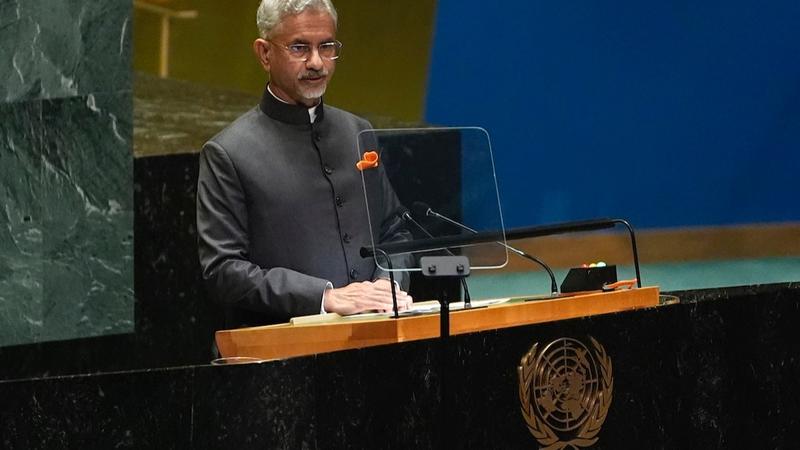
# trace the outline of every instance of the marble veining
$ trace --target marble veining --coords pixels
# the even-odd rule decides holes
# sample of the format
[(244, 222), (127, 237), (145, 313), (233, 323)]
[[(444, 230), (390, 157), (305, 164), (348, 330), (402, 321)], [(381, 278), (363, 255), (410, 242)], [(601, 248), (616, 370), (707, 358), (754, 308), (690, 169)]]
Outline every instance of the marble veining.
[(9, 62), (0, 66), (0, 227), (0, 347), (64, 339), (72, 339), (133, 331), (133, 221), (131, 136), (132, 132), (130, 60), (130, 1), (79, 2), (68, 0), (4, 0), (0, 2), (0, 60)]
[(0, 204), (2, 208), (0, 212), (0, 344), (27, 342), (38, 337), (43, 325), (42, 306), (43, 297), (42, 274), (42, 248), (43, 236), (42, 207), (37, 200), (41, 195), (41, 158), (37, 155), (40, 145), (41, 105), (36, 102), (15, 106), (0, 104)]
[(133, 232), (132, 161), (129, 148), (131, 124), (129, 95), (98, 95), (46, 101), (43, 107), (44, 122), (59, 123), (64, 127), (48, 127), (43, 132), (44, 191), (41, 201), (45, 206), (43, 251), (44, 285), (43, 315), (45, 324), (44, 341), (133, 331)]
[(0, 101), (10, 102), (78, 96), (94, 92), (113, 92), (130, 89), (130, 27), (131, 1), (117, 0), (102, 2), (77, 2), (66, 0), (4, 0), (0, 6), (0, 60), (12, 62), (0, 66)]
[(0, 266), (9, 268), (0, 279), (0, 345), (11, 345), (133, 331), (133, 237), (132, 160), (129, 149), (131, 124), (129, 95), (98, 94), (89, 96), (0, 105), (0, 115), (7, 119), (0, 128), (1, 196), (3, 201), (3, 231), (0, 235)]

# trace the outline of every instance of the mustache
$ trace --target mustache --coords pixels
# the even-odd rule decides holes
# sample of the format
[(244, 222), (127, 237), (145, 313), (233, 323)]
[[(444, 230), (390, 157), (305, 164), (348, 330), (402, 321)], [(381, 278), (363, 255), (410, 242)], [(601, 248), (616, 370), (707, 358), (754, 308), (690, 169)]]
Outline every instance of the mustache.
[(317, 78), (324, 77), (329, 75), (329, 71), (324, 68), (320, 70), (307, 70), (299, 74), (298, 77), (299, 80), (312, 79)]

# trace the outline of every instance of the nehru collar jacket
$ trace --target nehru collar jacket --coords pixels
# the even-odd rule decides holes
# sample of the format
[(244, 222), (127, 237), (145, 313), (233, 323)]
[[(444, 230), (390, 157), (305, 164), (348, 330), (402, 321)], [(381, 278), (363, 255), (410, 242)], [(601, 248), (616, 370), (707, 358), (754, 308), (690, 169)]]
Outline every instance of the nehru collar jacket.
[[(319, 313), (324, 290), (329, 282), (335, 287), (378, 277), (373, 259), (360, 257), (359, 248), (371, 245), (370, 222), (368, 218), (361, 174), (355, 167), (359, 159), (357, 137), (360, 131), (371, 128), (367, 121), (345, 111), (320, 103), (316, 109), (316, 120), (312, 124), (306, 107), (282, 103), (266, 90), (260, 104), (240, 117), (205, 144), (200, 154), (197, 201), (197, 219), (200, 265), (209, 294), (227, 308), (227, 327), (284, 322), (292, 317)], [(384, 176), (375, 183), (370, 183), (369, 190), (382, 190), (385, 195), (374, 195), (382, 200), (369, 208), (384, 216), (396, 215), (400, 206)]]

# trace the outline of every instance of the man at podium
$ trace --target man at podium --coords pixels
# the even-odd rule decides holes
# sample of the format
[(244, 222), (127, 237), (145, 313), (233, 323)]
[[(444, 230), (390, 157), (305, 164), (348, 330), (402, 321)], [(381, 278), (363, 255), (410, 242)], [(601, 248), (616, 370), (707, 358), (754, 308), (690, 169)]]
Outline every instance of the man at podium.
[[(343, 44), (336, 40), (337, 14), (330, 0), (262, 0), (256, 16), (260, 37), (253, 42), (254, 53), (270, 78), (259, 106), (247, 112), (206, 143), (200, 155), (197, 204), (199, 251), (202, 275), (211, 294), (226, 307), (226, 326), (235, 327), (284, 322), (292, 317), (330, 312), (350, 314), (371, 310), (392, 310), (391, 286), (385, 273), (377, 269), (373, 259), (360, 257), (359, 249), (372, 243), (364, 198), (356, 139), (359, 132), (372, 127), (366, 120), (323, 103), (322, 97), (333, 74)], [(382, 238), (389, 240), (405, 239), (400, 204), (384, 176), (370, 189), (383, 189), (381, 209), (384, 218), (382, 229), (400, 230)], [(403, 290), (396, 291), (399, 309), (406, 309), (412, 300)], [(401, 288), (407, 289), (406, 277), (401, 277)]]

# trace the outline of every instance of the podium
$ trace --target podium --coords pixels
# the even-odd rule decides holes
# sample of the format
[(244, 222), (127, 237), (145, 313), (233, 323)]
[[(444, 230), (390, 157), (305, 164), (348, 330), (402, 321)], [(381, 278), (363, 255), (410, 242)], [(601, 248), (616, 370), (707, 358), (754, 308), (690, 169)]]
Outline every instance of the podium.
[[(238, 357), (271, 360), (434, 338), (439, 336), (439, 313), (432, 313), (395, 319), (386, 317), (360, 319), (358, 316), (329, 321), (301, 320), (291, 323), (220, 331), (216, 332), (216, 342), (222, 357), (229, 358)], [(451, 334), (456, 335), (583, 317), (654, 307), (659, 304), (659, 290), (656, 286), (637, 289), (590, 293), (533, 301), (516, 300), (485, 307), (451, 312)]]
[[(439, 339), (427, 339), (317, 354), (262, 363), (231, 365), (198, 365), (0, 382), (5, 408), (0, 432), (5, 448), (112, 448), (122, 443), (136, 448), (261, 449), (268, 448), (353, 449), (435, 449), (443, 439), (449, 448), (529, 450), (543, 447), (533, 433), (521, 405), (519, 370), (535, 345), (539, 354), (551, 343), (582, 341), (594, 355), (597, 341), (605, 350), (597, 364), (601, 381), (609, 360), (613, 371), (613, 399), (591, 449), (692, 448), (796, 448), (800, 419), (800, 343), (797, 338), (797, 324), (800, 320), (800, 283), (785, 284), (731, 287), (669, 293), (681, 300), (654, 307), (656, 289), (588, 295), (543, 302), (513, 303), (453, 314), (454, 335), (449, 338), (453, 359), (447, 404), (441, 394), (443, 379), (438, 369)], [(531, 324), (473, 332), (466, 330), (460, 316), (488, 319), (501, 311), (527, 311), (539, 314)], [(220, 332), (236, 352), (254, 354), (266, 330), (291, 327), (276, 326)], [(446, 405), (453, 416), (455, 428), (445, 434), (437, 427), (439, 414)], [(576, 318), (560, 320), (547, 316), (547, 302), (554, 312)], [(395, 321), (398, 330), (412, 322), (416, 317)], [(318, 331), (328, 324), (300, 325)], [(381, 320), (365, 320), (363, 324), (352, 323), (353, 329)], [(437, 334), (434, 315), (428, 334)], [(596, 386), (588, 376), (583, 386)], [(43, 429), (54, 431), (45, 437)]]

